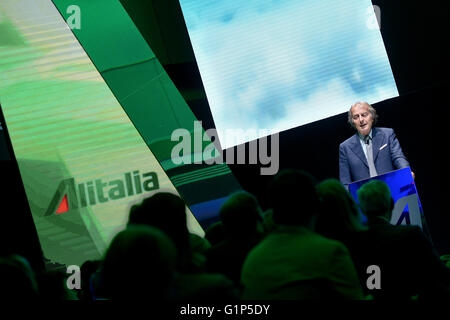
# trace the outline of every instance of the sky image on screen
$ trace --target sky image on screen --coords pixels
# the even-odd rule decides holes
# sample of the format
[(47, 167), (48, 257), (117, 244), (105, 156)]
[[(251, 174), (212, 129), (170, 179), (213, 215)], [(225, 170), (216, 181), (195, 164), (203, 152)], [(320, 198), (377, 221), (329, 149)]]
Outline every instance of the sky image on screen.
[(227, 139), (226, 130), (231, 129), (252, 129), (262, 133), (265, 128), (272, 134), (346, 112), (353, 103), (361, 100), (375, 103), (399, 95), (372, 5), (371, 0), (257, 0), (244, 2), (236, 0), (180, 0), (180, 3), (221, 145), (224, 149), (246, 142), (246, 137)]

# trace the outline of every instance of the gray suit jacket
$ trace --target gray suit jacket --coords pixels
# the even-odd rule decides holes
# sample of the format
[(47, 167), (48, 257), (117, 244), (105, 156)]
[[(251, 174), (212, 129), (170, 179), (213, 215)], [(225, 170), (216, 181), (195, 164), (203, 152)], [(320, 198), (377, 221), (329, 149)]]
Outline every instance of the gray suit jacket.
[[(393, 129), (389, 128), (372, 128), (373, 157), (376, 170), (378, 175), (401, 168), (409, 167), (409, 163), (403, 153)], [(346, 186), (352, 182), (368, 178), (370, 177), (368, 163), (360, 142), (358, 134), (357, 133), (339, 145), (339, 161), (340, 181)]]

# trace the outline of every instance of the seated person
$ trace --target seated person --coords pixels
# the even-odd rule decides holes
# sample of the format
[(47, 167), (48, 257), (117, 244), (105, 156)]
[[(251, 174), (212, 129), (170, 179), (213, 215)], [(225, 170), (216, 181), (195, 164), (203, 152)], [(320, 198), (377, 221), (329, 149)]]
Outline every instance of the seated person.
[(358, 199), (362, 210), (368, 219), (368, 225), (376, 241), (376, 248), (373, 252), (375, 264), (380, 267), (382, 285), (380, 290), (374, 290), (373, 294), (376, 299), (408, 299), (415, 297), (431, 299), (449, 297), (448, 292), (449, 280), (448, 271), (439, 259), (431, 244), (418, 226), (390, 225), (390, 219), (394, 204), (389, 188), (383, 181), (373, 180), (362, 186), (358, 191)]
[(278, 226), (259, 243), (248, 255), (242, 270), (241, 281), (244, 288), (243, 299), (321, 299), (325, 298), (348, 299), (363, 299), (363, 293), (352, 260), (346, 247), (340, 242), (323, 237), (311, 230), (312, 217), (319, 211), (319, 201), (312, 177), (306, 173), (294, 170), (287, 170), (279, 173), (275, 178), (270, 189), (270, 199), (272, 204), (274, 221)]
[[(142, 203), (133, 206), (130, 211), (128, 225), (133, 225), (142, 224), (157, 227), (166, 233), (174, 243), (177, 249), (177, 270), (181, 272), (195, 272), (204, 270), (204, 264), (206, 260), (203, 253), (209, 245), (208, 243), (199, 244), (199, 242), (205, 242), (203, 238), (193, 235), (188, 231), (186, 214), (184, 201), (178, 196), (174, 194), (166, 192), (159, 192), (143, 200)], [(194, 244), (199, 251), (193, 251)]]
[(114, 300), (149, 301), (169, 300), (175, 276), (176, 256), (176, 249), (171, 239), (163, 232), (156, 228), (144, 225), (137, 225), (128, 227), (115, 236), (106, 252), (100, 271), (99, 287), (96, 292), (97, 298)]
[(318, 184), (316, 188), (321, 201), (320, 212), (316, 220), (315, 227), (315, 231), (328, 238), (342, 242), (348, 249), (354, 263), (362, 287), (366, 295), (370, 294), (366, 284), (368, 276), (367, 269), (372, 264), (374, 256), (373, 250), (371, 249), (374, 245), (374, 241), (367, 227), (362, 224), (362, 217), (355, 202), (346, 189), (337, 179), (328, 179)]
[(255, 197), (246, 192), (240, 192), (232, 195), (224, 204), (220, 210), (220, 218), (223, 225), (225, 236), (225, 240), (216, 245), (212, 246), (206, 253), (207, 261), (206, 265), (208, 271), (217, 272), (224, 274), (239, 285), (242, 266), (248, 252), (263, 238), (261, 210)]
[[(239, 293), (233, 282), (225, 276), (220, 274), (211, 274), (205, 273), (205, 266), (206, 258), (202, 253), (209, 244), (207, 243), (198, 245), (199, 241), (204, 241), (204, 239), (190, 234), (187, 228), (185, 205), (184, 201), (178, 196), (174, 194), (165, 192), (159, 192), (145, 199), (141, 204), (133, 207), (130, 212), (129, 222), (129, 226), (142, 224), (155, 227), (166, 233), (173, 242), (177, 250), (177, 256), (176, 273), (171, 298), (171, 300), (180, 301), (187, 300), (194, 301), (205, 301), (214, 302), (224, 300), (235, 300), (239, 298)], [(197, 248), (198, 252), (192, 249)]]

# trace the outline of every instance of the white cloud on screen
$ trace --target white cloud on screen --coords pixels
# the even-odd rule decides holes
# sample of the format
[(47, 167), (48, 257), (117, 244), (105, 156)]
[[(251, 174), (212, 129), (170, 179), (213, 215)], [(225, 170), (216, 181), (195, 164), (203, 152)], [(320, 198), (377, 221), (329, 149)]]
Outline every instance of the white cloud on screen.
[(315, 121), (347, 111), (351, 103), (358, 100), (365, 100), (372, 103), (399, 95), (398, 94), (379, 30), (370, 30), (366, 27), (367, 11), (370, 1), (348, 0), (262, 1), (252, 1), (245, 3), (234, 1), (201, 1), (193, 2), (181, 0), (181, 3), (213, 116), (223, 147), (230, 147), (220, 135), (225, 129), (232, 128), (270, 129), (277, 132)]

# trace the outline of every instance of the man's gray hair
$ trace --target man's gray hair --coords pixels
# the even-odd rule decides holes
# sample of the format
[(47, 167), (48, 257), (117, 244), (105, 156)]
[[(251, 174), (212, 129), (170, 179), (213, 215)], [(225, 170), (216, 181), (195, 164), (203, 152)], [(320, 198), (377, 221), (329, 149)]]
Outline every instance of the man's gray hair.
[(391, 194), (390, 190), (388, 186), (385, 182), (378, 180), (372, 180), (361, 187), (357, 192), (359, 202), (362, 212), (368, 216), (374, 216), (381, 215), (386, 216), (390, 215), (392, 200)]
[(354, 126), (352, 115), (352, 111), (351, 111), (353, 107), (359, 104), (364, 104), (368, 105), (369, 109), (370, 114), (371, 113), (373, 120), (372, 128), (373, 127), (376, 125), (378, 118), (377, 112), (376, 111), (371, 105), (366, 102), (364, 102), (358, 101), (351, 106), (348, 112), (348, 122), (353, 129), (356, 129), (355, 124)]

